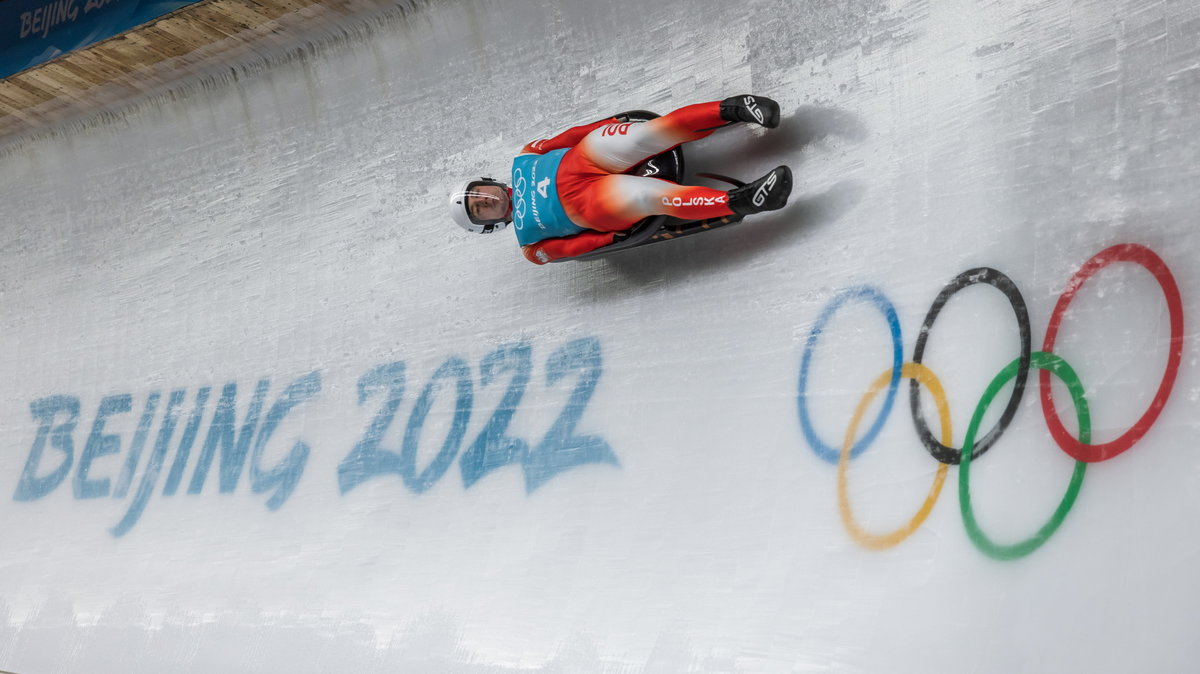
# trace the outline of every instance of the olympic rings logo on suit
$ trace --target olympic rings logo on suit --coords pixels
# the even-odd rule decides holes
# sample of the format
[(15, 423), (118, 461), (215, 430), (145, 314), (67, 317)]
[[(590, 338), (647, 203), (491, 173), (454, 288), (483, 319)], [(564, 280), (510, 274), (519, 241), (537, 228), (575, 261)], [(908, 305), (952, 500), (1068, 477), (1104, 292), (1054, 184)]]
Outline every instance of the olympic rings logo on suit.
[[(1028, 555), (1045, 543), (1063, 522), (1078, 495), (1088, 463), (1099, 463), (1121, 454), (1138, 442), (1156, 421), (1170, 395), (1182, 362), (1184, 335), (1183, 305), (1178, 286), (1166, 263), (1150, 249), (1137, 244), (1121, 244), (1104, 249), (1086, 262), (1072, 277), (1054, 307), (1040, 351), (1032, 352), (1028, 311), (1022, 295), (1010, 278), (993, 268), (981, 267), (962, 272), (939, 292), (925, 318), (910, 362), (903, 363), (901, 332), (895, 308), (882, 292), (870, 286), (850, 287), (838, 293), (825, 307), (808, 336), (800, 369), (798, 404), (799, 420), (807, 442), (819, 457), (838, 466), (839, 511), (846, 530), (857, 543), (876, 550), (896, 545), (912, 534), (926, 519), (939, 496), (950, 465), (959, 465), (959, 498), (961, 515), (969, 538), (980, 551), (995, 559), (1015, 559)], [(1160, 285), (1168, 307), (1170, 330), (1169, 354), (1161, 382), (1148, 408), (1128, 430), (1113, 441), (1091, 445), (1091, 420), (1083, 385), (1071, 366), (1052, 352), (1067, 308), (1086, 281), (1107, 266), (1120, 262), (1136, 263), (1149, 271)], [(1030, 369), (1039, 370), (1040, 402), (1049, 432), (1057, 445), (1077, 462), (1067, 488), (1052, 516), (1030, 538), (1005, 545), (994, 541), (980, 528), (972, 507), (970, 485), (971, 465), (995, 444), (1011, 422), (1025, 391), (1025, 383)], [(921, 363), (928, 335), (946, 302), (959, 291), (976, 284), (990, 285), (1005, 295), (1012, 307), (1020, 336), (1021, 354), (998, 373), (985, 390), (971, 418), (961, 448), (952, 447), (950, 418), (944, 390), (935, 374)], [(815, 432), (807, 407), (807, 388), (815, 347), (830, 318), (846, 303), (869, 302), (885, 316), (891, 335), (893, 365), (872, 383), (853, 413), (840, 449), (826, 444)], [(909, 522), (894, 531), (881, 534), (866, 531), (855, 519), (848, 495), (847, 467), (875, 440), (891, 410), (901, 379), (910, 379), (909, 406), (916, 431), (924, 447), (939, 464), (926, 499)], [(1059, 418), (1052, 395), (1050, 375), (1063, 380), (1074, 403), (1079, 437), (1072, 437)], [(1010, 381), (1015, 382), (1007, 403), (996, 425), (979, 437), (979, 425), (998, 393)], [(920, 386), (931, 392), (939, 418), (939, 433), (936, 439), (925, 422), (921, 407)], [(860, 421), (873, 399), (886, 387), (887, 391), (879, 414), (863, 436), (856, 441)]]
[(519, 225), (526, 213), (526, 207), (525, 192), (527, 185), (526, 180), (522, 171), (519, 169), (515, 171), (513, 190), (514, 206), (513, 210)]

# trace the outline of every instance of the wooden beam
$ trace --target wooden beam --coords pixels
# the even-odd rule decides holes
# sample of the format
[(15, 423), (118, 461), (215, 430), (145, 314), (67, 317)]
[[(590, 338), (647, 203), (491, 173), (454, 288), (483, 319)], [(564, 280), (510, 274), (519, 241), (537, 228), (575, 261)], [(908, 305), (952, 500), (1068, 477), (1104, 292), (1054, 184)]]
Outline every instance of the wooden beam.
[(386, 0), (204, 0), (111, 38), (0, 80), (0, 140), (37, 130), (62, 121), (104, 109), (142, 95), (162, 91), (186, 79), (190, 72), (210, 69), (214, 62), (234, 62), (253, 56), (253, 51), (266, 45), (277, 48), (297, 46), (321, 30), (333, 28), (355, 15), (378, 11), (395, 4)]

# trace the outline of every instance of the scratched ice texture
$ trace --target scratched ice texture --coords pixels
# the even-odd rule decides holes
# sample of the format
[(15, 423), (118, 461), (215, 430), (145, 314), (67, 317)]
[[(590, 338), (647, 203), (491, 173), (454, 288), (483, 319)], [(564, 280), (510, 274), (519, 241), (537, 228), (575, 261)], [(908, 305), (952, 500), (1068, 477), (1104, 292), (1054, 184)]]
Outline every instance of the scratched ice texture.
[[(1199, 659), (1200, 381), (1195, 325), (1200, 289), (1200, 6), (1191, 0), (633, 2), (420, 2), (315, 38), (311, 47), (220, 67), (173, 90), (25, 137), (0, 139), (0, 497), (0, 669), (18, 672), (1185, 672)], [(444, 194), (465, 176), (502, 175), (521, 144), (624, 109), (669, 109), (749, 91), (775, 98), (786, 114), (779, 130), (731, 128), (686, 148), (690, 173), (707, 170), (748, 178), (787, 162), (798, 177), (790, 206), (731, 228), (589, 262), (534, 267), (521, 257), (511, 236), (470, 237), (448, 223)], [(945, 393), (922, 392), (920, 419), (940, 437), (936, 399), (944, 399), (955, 449), (978, 411), (976, 439), (995, 426), (1004, 432), (965, 468), (935, 461), (914, 426), (909, 384), (885, 373), (912, 360), (919, 340), (923, 364)], [(1031, 352), (1052, 352), (1076, 374), (1087, 411), (1076, 410), (1060, 369), (1048, 382), (1062, 433), (1051, 436), (1036, 368), (1005, 418), (1012, 382), (987, 402), (987, 384), (1022, 353), (1023, 329)], [(1083, 429), (1113, 450), (1084, 466), (1064, 450)]]

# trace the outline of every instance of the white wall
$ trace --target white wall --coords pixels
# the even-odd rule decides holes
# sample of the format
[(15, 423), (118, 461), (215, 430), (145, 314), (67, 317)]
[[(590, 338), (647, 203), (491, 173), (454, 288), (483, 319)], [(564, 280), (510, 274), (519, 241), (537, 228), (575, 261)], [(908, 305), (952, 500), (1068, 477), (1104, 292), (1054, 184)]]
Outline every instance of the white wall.
[[(20, 672), (466, 671), (659, 672), (1190, 671), (1198, 654), (1200, 485), (1197, 302), (1200, 9), (1190, 2), (818, 2), (684, 3), (441, 3), (293, 61), (256, 69), (0, 149), (0, 528), (0, 668)], [(838, 468), (806, 440), (801, 406), (814, 434), (836, 450), (865, 391), (894, 361), (886, 313), (860, 297), (821, 319), (846, 289), (868, 286), (894, 308), (905, 363), (935, 296), (962, 271), (987, 266), (1009, 277), (1027, 306), (1032, 350), (1040, 350), (1058, 299), (1087, 260), (1116, 244), (1161, 261), (1179, 291), (1177, 307), (1143, 265), (1119, 260), (1096, 271), (1067, 307), (1052, 350), (1075, 369), (1088, 400), (1093, 443), (1116, 441), (1151, 408), (1165, 372), (1178, 372), (1160, 413), (1128, 451), (1089, 466), (1072, 507), (1043, 545), (1014, 558), (984, 553), (963, 524), (960, 466), (951, 466), (927, 520), (901, 543), (878, 551), (857, 543), (839, 514)], [(670, 108), (749, 91), (777, 98), (787, 115), (780, 130), (729, 129), (688, 149), (690, 166), (751, 178), (782, 162), (797, 171), (792, 205), (734, 228), (589, 263), (531, 266), (507, 234), (486, 239), (459, 233), (443, 214), (444, 193), (463, 176), (502, 172), (521, 143), (624, 108)], [(1057, 507), (1077, 465), (1048, 433), (1033, 372), (1008, 430), (970, 466), (970, 500), (980, 528), (1001, 545), (1031, 537)], [(989, 381), (1021, 352), (1017, 321), (1003, 293), (975, 284), (951, 297), (929, 332), (923, 360), (943, 385), (957, 447)], [(870, 447), (846, 465), (846, 494), (856, 521), (877, 534), (902, 526), (921, 505), (940, 470), (914, 432), (905, 381)], [(1070, 394), (1059, 384), (1052, 394), (1063, 418), (1071, 416)], [(988, 410), (983, 427), (996, 424), (1011, 384)], [(484, 429), (504, 409), (513, 411), (506, 432)], [(472, 448), (480, 437), (494, 439), (480, 467)], [(859, 434), (878, 416), (882, 395), (867, 412)]]

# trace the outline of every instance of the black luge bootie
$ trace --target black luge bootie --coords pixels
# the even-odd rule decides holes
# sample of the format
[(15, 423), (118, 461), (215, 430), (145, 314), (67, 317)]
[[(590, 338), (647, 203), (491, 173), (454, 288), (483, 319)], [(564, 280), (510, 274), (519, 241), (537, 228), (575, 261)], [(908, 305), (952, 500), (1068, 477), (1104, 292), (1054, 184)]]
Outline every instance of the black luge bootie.
[(789, 167), (783, 164), (750, 184), (728, 191), (728, 205), (737, 215), (746, 215), (783, 208), (786, 204), (792, 188), (792, 175)]
[(775, 128), (779, 125), (780, 117), (780, 109), (778, 103), (766, 97), (750, 95), (731, 96), (720, 103), (720, 115), (722, 119), (731, 122), (742, 122), (758, 124), (766, 128)]

